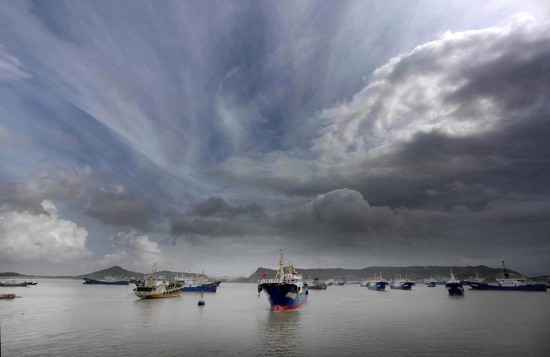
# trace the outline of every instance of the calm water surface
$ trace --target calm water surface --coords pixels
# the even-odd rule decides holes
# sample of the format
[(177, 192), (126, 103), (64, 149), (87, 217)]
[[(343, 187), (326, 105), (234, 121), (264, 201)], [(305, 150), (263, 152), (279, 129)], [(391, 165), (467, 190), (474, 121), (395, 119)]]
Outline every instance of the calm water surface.
[(222, 284), (216, 293), (205, 294), (206, 307), (197, 306), (199, 295), (195, 293), (183, 293), (181, 297), (156, 300), (139, 300), (132, 292), (133, 286), (85, 286), (79, 280), (43, 279), (38, 285), (24, 288), (0, 288), (0, 294), (14, 292), (24, 297), (13, 300), (0, 300), (1, 356), (234, 356), (280, 356), (290, 354), (301, 356), (419, 355), (550, 356), (550, 292), (486, 292), (466, 290), (465, 297), (448, 297), (444, 287), (429, 288), (417, 285), (410, 291), (375, 292), (355, 285), (329, 287), (327, 291), (310, 291), (308, 303), (296, 311), (270, 312), (266, 295), (262, 293), (259, 299), (255, 284)]

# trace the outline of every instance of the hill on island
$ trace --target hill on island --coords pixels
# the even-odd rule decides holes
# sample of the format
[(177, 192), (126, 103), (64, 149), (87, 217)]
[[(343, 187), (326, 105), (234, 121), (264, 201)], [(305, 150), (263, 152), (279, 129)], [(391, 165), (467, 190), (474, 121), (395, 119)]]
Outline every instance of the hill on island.
[[(416, 281), (433, 278), (439, 281), (449, 280), (450, 276), (450, 268), (458, 279), (466, 279), (476, 276), (476, 272), (481, 277), (491, 281), (502, 276), (502, 268), (492, 268), (481, 265), (479, 266), (468, 266), (464, 267), (452, 266), (419, 266), (397, 267), (380, 267), (376, 266), (359, 269), (345, 269), (339, 268), (317, 269), (295, 269), (307, 279), (319, 278), (325, 280), (331, 279), (345, 281), (356, 280), (365, 280), (374, 276), (381, 276), (386, 279), (390, 279), (399, 276), (404, 278), (405, 276), (410, 279)], [(276, 270), (267, 268), (259, 267), (253, 274), (248, 277), (248, 281), (254, 283), (258, 282), (262, 277), (265, 272), (268, 278), (273, 278), (276, 274)], [(512, 278), (523, 276), (519, 273), (507, 268), (507, 270)]]
[[(131, 271), (125, 269), (119, 266), (114, 266), (109, 268), (90, 273), (77, 276), (76, 278), (92, 278), (101, 279), (108, 276), (123, 279), (128, 279), (133, 278), (137, 280), (142, 278), (149, 273), (143, 273)], [(200, 277), (209, 278), (209, 277), (203, 274), (193, 273), (189, 272), (185, 273), (179, 272), (174, 272), (166, 270), (161, 271), (156, 271), (157, 276), (163, 276), (170, 280), (172, 280), (179, 276), (185, 275), (187, 277), (192, 277), (194, 278), (198, 276)]]
[(77, 278), (94, 278), (101, 279), (108, 276), (123, 279), (128, 278), (132, 278), (138, 279), (145, 275), (144, 273), (135, 272), (127, 270), (119, 266), (114, 266), (109, 268), (90, 273), (77, 276)]

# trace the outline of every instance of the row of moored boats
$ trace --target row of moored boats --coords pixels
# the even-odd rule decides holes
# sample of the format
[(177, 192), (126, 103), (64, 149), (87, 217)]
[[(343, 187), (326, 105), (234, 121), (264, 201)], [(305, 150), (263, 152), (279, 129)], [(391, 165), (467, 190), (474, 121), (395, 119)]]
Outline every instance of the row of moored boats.
[[(305, 303), (308, 297), (308, 285), (300, 274), (297, 273), (294, 267), (290, 265), (285, 269), (283, 265), (283, 256), (281, 252), (279, 263), (279, 268), (274, 279), (267, 279), (266, 273), (258, 286), (258, 293), (265, 292), (271, 305), (271, 309), (275, 311), (282, 311), (297, 308)], [(472, 290), (518, 291), (547, 291), (547, 284), (539, 283), (534, 283), (526, 278), (510, 278), (503, 261), (503, 279), (496, 279), (496, 283), (489, 283), (478, 277), (469, 281), (461, 281), (454, 276), (452, 269), (450, 272), (450, 278), (444, 283), (449, 295), (464, 295), (464, 286), (470, 286)], [(397, 279), (391, 282), (387, 281), (380, 276), (367, 281), (361, 282), (361, 286), (372, 290), (381, 291), (385, 291), (388, 285), (391, 289), (402, 290), (411, 290), (416, 283), (407, 279)], [(316, 278), (313, 285), (316, 289), (326, 289), (326, 284), (322, 283)], [(432, 287), (437, 286), (437, 282), (433, 281), (425, 285)]]
[(177, 277), (173, 280), (166, 279), (166, 277), (159, 275), (153, 266), (153, 271), (141, 280), (127, 279), (118, 279), (110, 277), (105, 277), (104, 279), (84, 278), (84, 284), (99, 285), (128, 285), (132, 283), (136, 285), (134, 289), (135, 295), (142, 299), (147, 299), (162, 298), (178, 296), (183, 292), (216, 292), (218, 287), (222, 281), (205, 281), (204, 276), (197, 276), (197, 280), (191, 279), (186, 280), (186, 277)]

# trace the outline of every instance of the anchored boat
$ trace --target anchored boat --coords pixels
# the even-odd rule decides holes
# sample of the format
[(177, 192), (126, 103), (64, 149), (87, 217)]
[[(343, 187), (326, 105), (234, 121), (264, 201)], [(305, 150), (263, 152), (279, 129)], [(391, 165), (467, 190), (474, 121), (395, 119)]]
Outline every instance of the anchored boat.
[(191, 280), (186, 280), (182, 288), (182, 291), (187, 292), (216, 292), (218, 287), (221, 283), (221, 281), (204, 281), (204, 275), (199, 277), (197, 273), (197, 276), (195, 280), (189, 279)]
[(122, 280), (118, 279), (109, 276), (102, 279), (89, 278), (85, 277), (82, 279), (84, 280), (83, 284), (96, 285), (129, 285), (130, 281), (128, 280)]
[(326, 290), (327, 288), (327, 284), (319, 279), (320, 278), (314, 278), (313, 283), (311, 284), (308, 283), (308, 289), (317, 290)]
[(26, 282), (20, 282), (13, 280), (12, 281), (8, 281), (0, 282), (0, 286), (3, 287), (27, 287), (29, 284)]
[(426, 283), (425, 281), (426, 286), (429, 287), (436, 287), (437, 285), (437, 281), (431, 277), (430, 278)]
[(464, 289), (461, 282), (457, 279), (455, 277), (451, 269), (450, 274), (450, 280), (449, 280), (445, 283), (445, 287), (446, 287), (448, 292), (450, 296), (457, 295), (463, 295), (464, 293)]
[(304, 281), (302, 275), (298, 274), (292, 265), (287, 266), (286, 273), (283, 264), (283, 255), (281, 251), (279, 263), (279, 269), (274, 279), (267, 279), (265, 272), (263, 278), (258, 286), (258, 294), (263, 291), (267, 294), (271, 307), (272, 311), (283, 311), (297, 308), (307, 302), (308, 292), (308, 285)]
[(0, 299), (8, 299), (10, 300), (13, 299), (21, 297), (16, 295), (17, 294), (10, 293), (8, 294), (0, 294)]
[(499, 279), (496, 279), (497, 285), (483, 282), (469, 281), (465, 282), (474, 290), (487, 290), (510, 291), (547, 291), (546, 285), (542, 283), (534, 283), (526, 278), (511, 278), (505, 267), (504, 261), (502, 261), (503, 269), (503, 278)]
[(175, 281), (172, 282), (164, 279), (158, 279), (155, 277), (155, 273), (154, 269), (153, 272), (145, 278), (145, 280), (136, 283), (136, 287), (134, 291), (137, 296), (142, 299), (164, 298), (173, 297), (179, 296), (182, 292), (182, 283)]
[(379, 278), (375, 277), (367, 281), (363, 281), (361, 284), (362, 287), (366, 287), (370, 290), (383, 291), (385, 291), (386, 286), (389, 285), (389, 282), (382, 278), (381, 274)]
[(411, 290), (412, 286), (416, 285), (416, 283), (410, 280), (405, 277), (405, 279), (398, 277), (398, 278), (390, 283), (390, 289), (401, 290)]

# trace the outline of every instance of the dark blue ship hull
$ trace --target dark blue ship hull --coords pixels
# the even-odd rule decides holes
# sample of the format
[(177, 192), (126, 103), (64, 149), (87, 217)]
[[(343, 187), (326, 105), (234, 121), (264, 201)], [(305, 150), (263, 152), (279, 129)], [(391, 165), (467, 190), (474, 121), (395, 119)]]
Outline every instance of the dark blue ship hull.
[(189, 286), (185, 287), (185, 285), (182, 289), (182, 291), (187, 292), (216, 292), (217, 290), (218, 284), (214, 283), (210, 283), (208, 284), (204, 284), (196, 286)]
[(463, 295), (464, 293), (464, 289), (461, 283), (447, 283), (445, 285), (448, 291), (449, 295)]
[(467, 284), (474, 290), (486, 290), (509, 291), (547, 291), (545, 284), (530, 284), (514, 286), (504, 286), (481, 283), (468, 282)]
[(384, 291), (385, 291), (386, 285), (389, 283), (385, 282), (380, 282), (372, 283), (368, 282), (366, 286), (369, 290)]
[(283, 311), (297, 308), (307, 302), (308, 292), (307, 284), (304, 286), (301, 292), (298, 291), (298, 286), (291, 284), (267, 283), (258, 284), (258, 291), (261, 292), (262, 290), (267, 294), (273, 311)]
[(83, 284), (100, 285), (129, 285), (130, 281), (128, 280), (115, 281), (105, 280), (100, 280), (89, 278), (82, 278), (85, 280)]
[(405, 283), (398, 285), (391, 285), (390, 283), (390, 287), (391, 289), (404, 290), (411, 290), (412, 288), (415, 284), (414, 282), (405, 282)]

